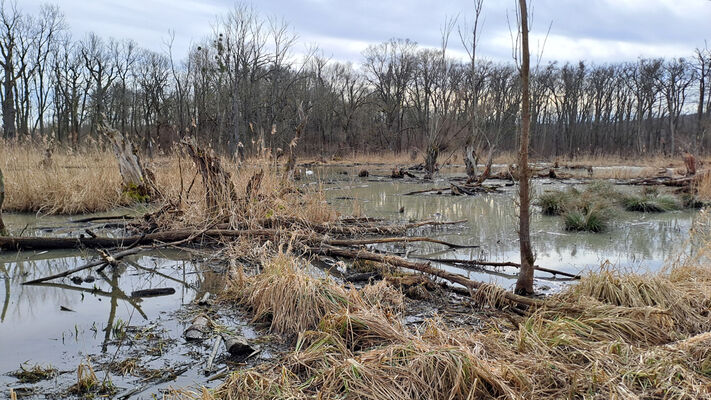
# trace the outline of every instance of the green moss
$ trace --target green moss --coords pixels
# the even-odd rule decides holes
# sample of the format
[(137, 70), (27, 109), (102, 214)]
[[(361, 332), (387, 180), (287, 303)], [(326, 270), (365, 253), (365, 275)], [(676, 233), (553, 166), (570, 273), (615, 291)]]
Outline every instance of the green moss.
[(150, 197), (146, 191), (145, 187), (141, 186), (132, 183), (124, 186), (122, 194), (131, 201), (139, 203), (146, 203), (150, 201)]

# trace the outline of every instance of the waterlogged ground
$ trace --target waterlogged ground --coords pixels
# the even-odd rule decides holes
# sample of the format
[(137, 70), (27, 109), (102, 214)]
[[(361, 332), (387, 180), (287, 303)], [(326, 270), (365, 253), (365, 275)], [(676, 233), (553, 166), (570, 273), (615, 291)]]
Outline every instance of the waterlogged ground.
[[(107, 268), (100, 272), (83, 271), (71, 276), (82, 278), (81, 282), (66, 278), (39, 285), (22, 285), (23, 282), (80, 266), (95, 258), (94, 251), (0, 252), (0, 397), (4, 398), (12, 387), (20, 398), (63, 398), (70, 396), (66, 389), (76, 382), (76, 367), (89, 358), (99, 380), (107, 378), (116, 388), (116, 397), (131, 393), (131, 398), (151, 398), (172, 386), (211, 385), (203, 371), (213, 340), (190, 344), (181, 336), (194, 316), (205, 310), (194, 302), (208, 293), (218, 293), (224, 286), (223, 275), (214, 271), (223, 268), (207, 257), (190, 253), (164, 250), (127, 257), (119, 268)], [(10, 214), (5, 219), (14, 235), (24, 231), (24, 235), (60, 234), (76, 236), (85, 229), (86, 224), (68, 223), (67, 217), (46, 217), (37, 219), (33, 216)], [(22, 382), (13, 375), (22, 365), (28, 368), (38, 365), (56, 370), (50, 378), (36, 383)], [(258, 337), (245, 318), (213, 315), (214, 319), (251, 339)], [(154, 297), (135, 297), (134, 291), (170, 287), (175, 293)], [(215, 371), (233, 362), (219, 353), (215, 363)], [(115, 229), (98, 234), (121, 234)], [(259, 357), (270, 356), (265, 350)]]
[[(413, 191), (430, 188), (444, 188), (450, 186), (446, 178), (453, 176), (462, 176), (463, 172), (454, 170), (444, 171), (439, 178), (427, 183), (410, 179), (396, 180), (389, 179), (389, 170), (372, 169), (368, 178), (359, 178), (358, 173), (363, 167), (341, 168), (316, 168), (308, 175), (312, 186), (320, 185), (332, 205), (344, 214), (359, 213), (369, 216), (403, 221), (432, 219), (453, 221), (467, 219), (466, 223), (456, 226), (424, 231), (428, 235), (453, 243), (481, 246), (473, 249), (447, 250), (444, 246), (418, 243), (398, 247), (412, 257), (519, 262), (517, 206), (517, 188), (502, 181), (487, 181), (501, 186), (499, 193), (473, 196), (452, 196), (448, 194), (429, 194), (403, 195)], [(565, 232), (561, 217), (541, 215), (540, 210), (533, 209), (531, 233), (537, 265), (575, 274), (598, 268), (608, 261), (613, 267), (633, 271), (657, 270), (687, 247), (688, 234), (697, 211), (685, 210), (658, 214), (616, 211), (610, 229), (603, 233), (587, 233)], [(473, 279), (496, 283), (510, 289), (514, 286), (516, 270), (512, 268), (497, 268), (498, 273), (464, 270), (442, 264), (438, 266), (469, 276)], [(565, 189), (572, 185), (582, 187), (581, 182), (572, 181), (565, 183), (537, 178), (533, 186), (536, 194), (546, 190)], [(568, 283), (549, 280), (550, 274), (538, 273), (536, 283), (541, 290), (555, 290)], [(617, 186), (619, 191), (639, 191), (635, 186)]]
[[(212, 386), (220, 380), (209, 381), (203, 370), (214, 341), (187, 344), (182, 334), (192, 318), (205, 310), (195, 303), (207, 293), (218, 293), (224, 284), (220, 270), (225, 267), (205, 253), (166, 251), (142, 254), (131, 258), (119, 268), (76, 274), (83, 282), (62, 278), (41, 286), (23, 286), (22, 282), (77, 267), (93, 259), (95, 252), (0, 252), (0, 398), (13, 388), (21, 398), (54, 398), (67, 396), (66, 389), (75, 382), (77, 365), (89, 358), (100, 380), (108, 375), (117, 389), (117, 397), (146, 398), (160, 397), (168, 387)], [(304, 173), (303, 185), (323, 189), (329, 203), (345, 215), (357, 214), (397, 221), (426, 220), (468, 220), (461, 225), (417, 230), (410, 233), (478, 247), (456, 250), (430, 244), (390, 245), (382, 248), (413, 258), (438, 258), (519, 262), (515, 197), (517, 189), (501, 181), (499, 193), (474, 196), (423, 194), (407, 196), (403, 193), (434, 187), (448, 187), (446, 178), (461, 171), (445, 171), (433, 182), (389, 179), (389, 170), (368, 167), (371, 176), (361, 179), (357, 175), (362, 167), (315, 167)], [(644, 214), (619, 211), (610, 229), (602, 234), (564, 232), (560, 218), (532, 214), (532, 237), (538, 265), (577, 274), (609, 262), (615, 268), (631, 270), (657, 270), (686, 247), (695, 211), (680, 211), (661, 214)], [(88, 225), (70, 222), (72, 218), (9, 214), (4, 217), (14, 235), (80, 235)], [(436, 265), (481, 281), (493, 282), (510, 289), (514, 283), (515, 269), (466, 270), (444, 264)], [(58, 371), (49, 379), (34, 383), (23, 383), (10, 374), (24, 364), (28, 367), (36, 365), (51, 366)], [(247, 316), (231, 314), (211, 316), (227, 328), (258, 341), (258, 329), (249, 324)], [(536, 285), (540, 291), (553, 292), (567, 285), (570, 281), (551, 279), (551, 274), (537, 273)], [(151, 288), (173, 288), (175, 293), (164, 296), (144, 298), (132, 296), (134, 291)], [(570, 184), (536, 179), (534, 191), (564, 188)], [(242, 364), (219, 351), (214, 370)], [(254, 363), (273, 356), (268, 346), (262, 346), (262, 352), (247, 362)], [(98, 234), (120, 235), (121, 231), (110, 225)], [(112, 215), (135, 214), (143, 210), (116, 210)], [(135, 361), (122, 364), (123, 372), (116, 369), (123, 360)], [(638, 190), (622, 186), (619, 190)]]

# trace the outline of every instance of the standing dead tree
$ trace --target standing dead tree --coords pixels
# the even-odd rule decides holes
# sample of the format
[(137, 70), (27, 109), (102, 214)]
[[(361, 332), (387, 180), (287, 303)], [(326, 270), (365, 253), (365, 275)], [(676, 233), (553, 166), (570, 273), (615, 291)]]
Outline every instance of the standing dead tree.
[(142, 163), (135, 147), (122, 133), (103, 122), (99, 127), (99, 131), (108, 139), (111, 144), (119, 165), (119, 168), (122, 179), (122, 191), (130, 197), (136, 200), (143, 201), (148, 201), (158, 193), (155, 183), (154, 173), (147, 168)]
[(4, 179), (3, 174), (1, 168), (0, 171), (0, 236), (7, 236), (8, 234), (3, 221), (2, 216), (2, 206), (4, 202), (5, 193), (4, 186)]
[(294, 172), (296, 164), (296, 154), (295, 150), (302, 133), (308, 121), (308, 115), (305, 113), (301, 104), (299, 104), (297, 109), (300, 121), (296, 128), (294, 137), (289, 145), (289, 151), (288, 160), (285, 167), (284, 176), (284, 180), (294, 180)]
[(194, 163), (200, 174), (205, 188), (206, 204), (209, 213), (211, 217), (224, 217), (227, 210), (223, 207), (224, 205), (237, 204), (239, 199), (230, 173), (224, 169), (219, 158), (207, 150), (201, 148), (195, 144), (191, 138), (185, 137), (181, 142)]
[(530, 118), (531, 119), (529, 82), (530, 78), (530, 59), (528, 35), (529, 33), (527, 7), (526, 0), (519, 0), (520, 38), (521, 63), (520, 68), (522, 91), (521, 129), (519, 159), (519, 231), (521, 266), (515, 290), (516, 294), (525, 295), (533, 294), (533, 280), (535, 259), (532, 250), (530, 235), (530, 168), (528, 164), (529, 140)]

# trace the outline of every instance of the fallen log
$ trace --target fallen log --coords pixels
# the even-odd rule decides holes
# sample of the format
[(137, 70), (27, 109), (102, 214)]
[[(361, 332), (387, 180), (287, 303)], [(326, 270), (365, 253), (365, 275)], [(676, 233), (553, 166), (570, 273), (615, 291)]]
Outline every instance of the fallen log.
[(146, 289), (134, 291), (132, 292), (131, 297), (142, 297), (140, 298), (149, 297), (153, 297), (171, 295), (176, 293), (175, 288), (154, 288), (150, 289)]
[(219, 335), (216, 336), (213, 348), (210, 354), (204, 371), (206, 375), (208, 375), (213, 372), (213, 363), (216, 356), (217, 352), (218, 349), (223, 340), (223, 338)]
[[(198, 240), (204, 237), (212, 238), (250, 236), (273, 237), (281, 232), (274, 229), (247, 229), (243, 230), (227, 229), (212, 229), (200, 231), (191, 229), (178, 230), (159, 232), (143, 235), (137, 235), (119, 238), (97, 237), (63, 238), (35, 237), (0, 237), (0, 249), (13, 251), (70, 249), (81, 248), (107, 248), (143, 245), (158, 243), (170, 245), (174, 242), (183, 243)], [(448, 225), (466, 222), (466, 220), (441, 222), (431, 221), (391, 226), (355, 227), (347, 229), (337, 226), (332, 227), (324, 225), (318, 226), (317, 232), (336, 233), (376, 233), (383, 234), (391, 232), (396, 232), (419, 227), (433, 225)], [(410, 241), (425, 241), (443, 244), (453, 247), (462, 246), (434, 239), (417, 237), (413, 238), (403, 237), (398, 238), (364, 239), (353, 244), (361, 244), (383, 242)], [(314, 239), (309, 235), (302, 235), (306, 239)], [(304, 223), (305, 227), (312, 227), (312, 225)]]
[(351, 239), (336, 239), (323, 241), (327, 244), (335, 246), (356, 246), (370, 244), (393, 243), (399, 243), (422, 242), (426, 242), (444, 245), (454, 249), (475, 248), (481, 247), (477, 245), (461, 245), (426, 237), (390, 237), (388, 238)]
[(243, 356), (248, 356), (258, 349), (251, 345), (244, 336), (238, 335), (223, 335), (222, 337), (224, 341), (226, 349), (231, 355), (236, 357)]
[[(483, 266), (502, 267), (509, 267), (520, 268), (520, 264), (513, 262), (495, 262), (471, 260), (445, 259), (427, 258), (418, 258), (427, 261), (437, 262), (455, 265)], [(534, 269), (542, 272), (546, 272), (555, 275), (559, 275), (578, 280), (582, 278), (580, 275), (538, 266), (534, 266)]]
[(198, 239), (202, 237), (216, 237), (227, 236), (232, 237), (244, 235), (261, 236), (272, 236), (276, 231), (263, 229), (238, 231), (229, 229), (216, 229), (201, 231), (190, 229), (177, 230), (153, 233), (149, 234), (115, 238), (103, 237), (56, 238), (46, 237), (0, 237), (0, 249), (13, 251), (34, 250), (47, 250), (89, 248), (110, 248), (140, 245), (149, 245), (155, 243), (175, 242), (179, 241), (184, 242)]
[[(461, 275), (452, 273), (432, 267), (429, 263), (422, 263), (410, 261), (401, 257), (384, 254), (379, 254), (363, 250), (344, 249), (326, 245), (307, 249), (310, 253), (332, 256), (375, 261), (392, 265), (396, 267), (417, 271), (436, 276), (454, 283), (459, 284), (473, 291), (483, 287), (484, 283), (471, 280)], [(515, 303), (527, 306), (538, 307), (543, 306), (545, 303), (539, 300), (514, 294), (509, 292), (505, 292), (504, 297), (508, 300)]]

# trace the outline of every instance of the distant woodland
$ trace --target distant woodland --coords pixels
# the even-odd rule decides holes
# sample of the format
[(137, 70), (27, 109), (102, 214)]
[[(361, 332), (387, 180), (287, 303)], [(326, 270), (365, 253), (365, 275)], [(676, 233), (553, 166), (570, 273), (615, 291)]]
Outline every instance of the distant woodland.
[[(187, 54), (174, 54), (168, 33), (164, 52), (149, 51), (131, 40), (96, 36), (72, 37), (59, 7), (45, 6), (37, 16), (25, 13), (20, 6), (4, 1), (0, 21), (0, 57), (2, 120), (2, 135), (6, 140), (41, 141), (57, 146), (76, 147), (98, 142), (98, 128), (105, 123), (127, 134), (149, 155), (170, 151), (172, 144), (187, 134), (223, 154), (247, 156), (266, 149), (287, 148), (298, 125), (306, 122), (298, 148), (301, 153), (327, 157), (342, 154), (384, 152), (431, 153), (435, 156), (467, 147), (480, 152), (515, 151), (520, 113), (520, 80), (516, 62), (489, 61), (476, 53), (479, 31), (476, 23), (451, 20), (445, 21), (440, 48), (426, 48), (406, 39), (390, 39), (366, 49), (357, 63), (332, 61), (317, 49), (306, 50), (297, 45), (297, 34), (281, 19), (264, 17), (248, 5), (238, 5), (215, 24), (212, 35), (199, 41)], [(601, 64), (586, 60), (575, 63), (534, 63), (531, 78), (531, 150), (534, 157), (659, 154), (672, 156), (684, 151), (707, 154), (711, 148), (711, 51), (701, 47), (694, 53), (679, 59), (640, 59), (634, 62)], [(467, 49), (467, 59), (451, 57), (449, 50), (455, 42)]]

